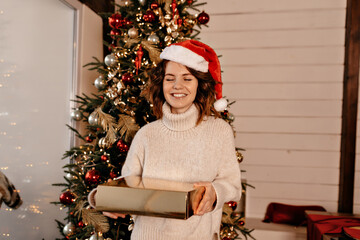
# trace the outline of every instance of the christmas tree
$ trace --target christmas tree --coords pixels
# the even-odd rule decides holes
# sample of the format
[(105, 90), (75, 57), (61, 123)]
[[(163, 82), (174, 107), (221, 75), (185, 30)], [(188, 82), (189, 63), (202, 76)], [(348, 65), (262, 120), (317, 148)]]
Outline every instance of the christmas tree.
[[(99, 92), (90, 96), (84, 94), (76, 98), (77, 108), (72, 111), (71, 116), (73, 120), (78, 121), (82, 120), (87, 123), (85, 135), (69, 126), (83, 142), (78, 146), (74, 146), (64, 154), (64, 159), (70, 159), (70, 163), (64, 166), (65, 178), (67, 182), (53, 185), (65, 187), (60, 196), (60, 202), (53, 202), (67, 208), (68, 214), (64, 223), (57, 221), (59, 229), (64, 239), (117, 239), (129, 239), (133, 225), (131, 217), (116, 220), (108, 218), (90, 207), (87, 201), (87, 194), (98, 185), (120, 176), (122, 166), (133, 137), (139, 128), (155, 119), (152, 113), (152, 105), (141, 95), (151, 71), (160, 61), (159, 57), (161, 50), (170, 44), (192, 38), (196, 38), (199, 33), (202, 25), (206, 25), (209, 20), (209, 15), (204, 12), (194, 15), (189, 13), (190, 9), (199, 12), (198, 7), (206, 3), (199, 3), (195, 0), (157, 0), (152, 1), (142, 0), (130, 0), (116, 6), (116, 14), (102, 14), (108, 21), (111, 30), (109, 34), (112, 40), (108, 45), (110, 53), (101, 61), (95, 58), (95, 62), (86, 65), (91, 69), (98, 71), (99, 76), (94, 83)], [(243, 216), (233, 212), (237, 202), (229, 202), (224, 215), (221, 235), (221, 239), (236, 239), (237, 235), (235, 229), (239, 230), (245, 238), (250, 235), (251, 230), (245, 229)], [(235, 118), (226, 109), (222, 114), (223, 118), (231, 124)], [(237, 151), (239, 162), (242, 158), (241, 153)]]

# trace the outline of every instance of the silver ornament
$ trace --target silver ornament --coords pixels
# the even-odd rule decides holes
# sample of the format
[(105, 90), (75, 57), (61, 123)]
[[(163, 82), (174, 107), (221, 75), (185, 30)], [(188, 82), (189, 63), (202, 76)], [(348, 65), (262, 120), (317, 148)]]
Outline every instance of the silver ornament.
[(63, 229), (63, 233), (67, 236), (74, 234), (75, 229), (75, 225), (71, 222), (70, 222), (66, 224)]
[(88, 121), (90, 125), (98, 125), (99, 121), (98, 117), (98, 113), (97, 112), (93, 112), (93, 114), (92, 112), (88, 118)]
[(116, 58), (114, 54), (110, 54), (106, 56), (104, 61), (107, 66), (111, 67), (115, 66), (117, 61), (116, 62)]
[(228, 117), (228, 119), (231, 123), (232, 122), (235, 120), (235, 117), (231, 112)]
[(74, 180), (78, 178), (70, 173), (67, 173), (66, 176), (67, 179), (71, 181), (72, 180)]
[(92, 236), (88, 239), (91, 240), (103, 240), (105, 239), (101, 236), (98, 236), (97, 233), (92, 234), (94, 235), (90, 235)]
[(74, 109), (76, 110), (72, 111), (70, 115), (73, 120), (77, 121), (81, 120), (83, 116), (82, 113), (79, 109)]
[(104, 90), (106, 87), (106, 81), (102, 78), (104, 77), (100, 75), (99, 77), (95, 79), (94, 83), (95, 87), (99, 90)]
[(130, 38), (136, 38), (138, 35), (138, 30), (134, 27), (133, 27), (128, 30), (128, 34)]
[(146, 0), (139, 0), (139, 2), (143, 7), (146, 3)]
[(149, 41), (153, 43), (158, 44), (160, 41), (159, 37), (154, 33), (153, 33), (146, 39)]

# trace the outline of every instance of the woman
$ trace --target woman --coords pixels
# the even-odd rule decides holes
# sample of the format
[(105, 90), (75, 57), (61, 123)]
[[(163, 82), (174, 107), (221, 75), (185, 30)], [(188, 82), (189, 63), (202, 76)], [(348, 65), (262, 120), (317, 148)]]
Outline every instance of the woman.
[[(204, 186), (206, 190), (202, 199), (196, 204), (195, 215), (186, 220), (141, 216), (136, 217), (131, 239), (158, 240), (181, 240), (218, 239), (222, 213), (222, 206), (227, 201), (240, 199), (241, 188), (240, 171), (236, 158), (233, 132), (229, 124), (222, 120), (213, 106), (216, 97), (221, 99), (221, 73), (220, 64), (215, 52), (209, 46), (194, 40), (188, 40), (180, 43), (173, 44), (164, 49), (160, 57), (163, 61), (157, 66), (146, 92), (153, 105), (153, 111), (158, 120), (143, 127), (138, 131), (132, 143), (122, 170), (122, 176), (137, 175), (145, 177), (163, 179), (182, 182), (193, 182), (195, 187)], [(123, 214), (111, 213), (104, 213), (105, 215), (115, 218)]]

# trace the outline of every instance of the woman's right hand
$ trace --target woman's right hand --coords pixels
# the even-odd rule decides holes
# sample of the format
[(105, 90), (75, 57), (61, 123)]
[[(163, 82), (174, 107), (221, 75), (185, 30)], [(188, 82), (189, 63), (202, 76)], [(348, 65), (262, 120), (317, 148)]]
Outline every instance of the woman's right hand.
[(125, 218), (126, 216), (126, 214), (114, 212), (102, 212), (102, 214), (106, 216), (111, 218), (116, 219), (119, 217), (121, 218)]

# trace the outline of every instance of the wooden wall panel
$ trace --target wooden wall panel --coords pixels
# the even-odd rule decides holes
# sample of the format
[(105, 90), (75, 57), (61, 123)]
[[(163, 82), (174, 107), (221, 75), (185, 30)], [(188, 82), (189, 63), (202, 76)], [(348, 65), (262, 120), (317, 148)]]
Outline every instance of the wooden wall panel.
[(243, 1), (236, 0), (216, 1), (211, 0), (206, 2), (209, 3), (202, 8), (205, 9), (210, 13), (215, 14), (246, 12), (252, 12), (259, 13), (257, 12), (282, 11), (288, 11), (311, 10), (317, 10), (345, 8), (346, 6), (346, 0), (304, 0), (300, 1), (294, 0), (259, 0), (255, 1), (251, 0), (241, 0)]
[(247, 172), (243, 174), (256, 189), (249, 189), (247, 196), (247, 217), (263, 217), (268, 203), (275, 201), (297, 205), (321, 205), (330, 211), (337, 211), (337, 201), (339, 171), (341, 119), (345, 21), (346, 0), (306, 0), (302, 1), (288, 0), (260, 0), (255, 2), (250, 0), (236, 0), (222, 1), (210, 0), (202, 9), (210, 14), (209, 28), (203, 27), (200, 37), (203, 41), (214, 47), (217, 53), (222, 56), (220, 60), (223, 68), (223, 96), (236, 101), (231, 107), (230, 112), (235, 115), (236, 145), (247, 150), (243, 153), (245, 158), (241, 166)]
[(284, 83), (282, 82), (291, 83), (329, 83), (333, 82), (342, 83), (343, 71), (343, 66), (341, 65), (327, 64), (329, 65), (298, 65), (288, 66), (284, 65), (280, 66), (223, 66), (223, 81), (226, 85), (230, 83)]

